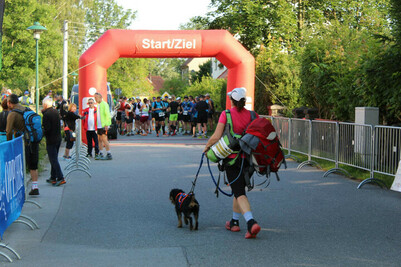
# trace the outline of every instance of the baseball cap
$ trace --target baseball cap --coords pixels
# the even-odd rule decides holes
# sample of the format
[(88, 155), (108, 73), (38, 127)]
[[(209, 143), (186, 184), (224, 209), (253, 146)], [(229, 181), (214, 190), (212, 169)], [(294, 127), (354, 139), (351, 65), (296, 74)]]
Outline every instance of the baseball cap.
[(188, 100), (188, 96), (184, 96), (184, 100), (186, 97)]
[(239, 87), (241, 88), (236, 88), (232, 90), (232, 91), (227, 94), (229, 96), (233, 99), (237, 101), (241, 100), (242, 98), (246, 98), (246, 89), (243, 87)]
[(140, 99), (139, 95), (138, 97), (137, 95), (136, 99)]
[(27, 91), (24, 92), (25, 95), (30, 93)]
[(177, 97), (177, 100), (181, 100), (181, 97)]
[(205, 96), (210, 96), (210, 94), (208, 93), (206, 93)]

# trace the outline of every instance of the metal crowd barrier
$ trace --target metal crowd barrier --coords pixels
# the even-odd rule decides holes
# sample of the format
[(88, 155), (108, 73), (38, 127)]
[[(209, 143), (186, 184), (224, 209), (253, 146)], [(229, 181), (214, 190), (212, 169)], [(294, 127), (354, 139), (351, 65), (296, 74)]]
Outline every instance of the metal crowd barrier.
[(381, 126), (375, 126), (373, 134), (372, 151), (371, 170), (371, 174), (369, 178), (361, 182), (358, 188), (362, 186), (367, 183), (375, 183), (381, 185), (386, 186), (382, 180), (374, 178), (374, 173), (382, 174), (391, 176), (395, 176), (397, 171), (398, 166), (400, 159), (401, 137), (401, 127)]
[(332, 173), (338, 172), (348, 176), (351, 175), (344, 169), (339, 167), (339, 164), (353, 167), (370, 172), (369, 177), (361, 182), (357, 187), (360, 188), (367, 183), (375, 183), (381, 186), (386, 186), (382, 180), (374, 178), (374, 173), (395, 176), (401, 156), (401, 127), (377, 126), (340, 122), (298, 119), (293, 119), (281, 117), (263, 116), (270, 119), (278, 134), (281, 143), (284, 148), (288, 150), (286, 158), (290, 157), (299, 160), (290, 153), (295, 152), (307, 156), (307, 160), (299, 164), (297, 168), (299, 169), (306, 165), (315, 165), (320, 167), (318, 163), (311, 159), (314, 158), (326, 160), (334, 163), (335, 167), (325, 172), (323, 176), (326, 177)]
[(81, 120), (76, 120), (76, 139), (74, 143), (73, 151), (71, 156), (71, 160), (69, 164), (64, 168), (67, 172), (68, 173), (64, 176), (67, 178), (72, 172), (78, 171), (85, 172), (91, 179), (91, 173), (87, 170), (89, 170), (89, 166), (91, 162), (89, 158), (86, 157), (87, 150), (87, 146), (82, 141), (82, 137), (81, 139), (82, 134), (81, 127)]

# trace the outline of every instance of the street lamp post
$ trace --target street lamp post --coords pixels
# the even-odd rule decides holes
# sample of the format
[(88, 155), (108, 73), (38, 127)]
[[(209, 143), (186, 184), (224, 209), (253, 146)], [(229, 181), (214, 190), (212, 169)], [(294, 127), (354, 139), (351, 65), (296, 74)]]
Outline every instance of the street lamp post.
[(36, 105), (36, 111), (38, 114), (39, 110), (39, 55), (38, 42), (40, 38), (40, 34), (47, 29), (38, 22), (35, 22), (34, 25), (27, 28), (29, 30), (33, 30), (33, 34), (34, 38), (36, 41), (36, 95), (35, 99)]
[(74, 82), (74, 86), (76, 84), (75, 79), (76, 81), (76, 78), (78, 75), (75, 71), (69, 75), (73, 76)]

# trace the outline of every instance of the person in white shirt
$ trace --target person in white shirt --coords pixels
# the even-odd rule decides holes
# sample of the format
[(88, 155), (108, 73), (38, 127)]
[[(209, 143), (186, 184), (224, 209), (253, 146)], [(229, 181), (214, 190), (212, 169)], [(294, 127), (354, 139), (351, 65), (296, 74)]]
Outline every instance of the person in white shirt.
[(87, 144), (88, 146), (87, 157), (92, 157), (93, 143), (95, 144), (95, 158), (99, 156), (99, 152), (98, 137), (96, 132), (97, 128), (97, 121), (98, 123), (97, 116), (97, 109), (94, 105), (94, 99), (89, 99), (88, 102), (89, 107), (84, 110), (83, 111), (83, 127), (86, 132)]

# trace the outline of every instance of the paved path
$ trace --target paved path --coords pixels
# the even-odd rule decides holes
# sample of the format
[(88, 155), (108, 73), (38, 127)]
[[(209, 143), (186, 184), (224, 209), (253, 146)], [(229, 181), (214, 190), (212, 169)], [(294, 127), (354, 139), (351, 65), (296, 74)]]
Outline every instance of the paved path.
[(42, 228), (33, 231), (20, 224), (13, 224), (4, 235), (5, 240), (20, 253), (23, 259), (8, 265), (0, 257), (0, 263), (9, 266), (217, 266), (401, 266), (401, 194), (368, 185), (358, 191), (356, 182), (337, 175), (322, 178), (323, 172), (310, 166), (296, 171), (297, 163), (288, 161), (288, 170), (280, 170), (281, 182), (273, 180), (267, 189), (256, 189), (248, 194), (256, 218), (263, 228), (256, 240), (245, 240), (245, 221), (240, 220), (241, 232), (232, 234), (224, 229), (224, 224), (231, 216), (231, 199), (222, 195), (217, 199), (214, 194), (214, 187), (206, 167), (202, 169), (195, 192), (200, 205), (199, 231), (191, 231), (186, 227), (177, 230), (174, 208), (168, 198), (170, 189), (177, 187), (189, 191), (200, 160), (201, 152), (206, 140), (199, 140), (188, 137), (145, 137), (135, 136), (120, 138), (112, 143), (113, 161), (92, 161), (91, 167), (92, 179), (88, 178), (84, 173), (75, 172), (64, 187), (55, 188), (44, 183), (48, 173), (42, 173), (40, 179), (41, 196), (35, 199), (44, 207), (39, 209), (29, 203), (24, 206), (23, 213), (36, 219)]

